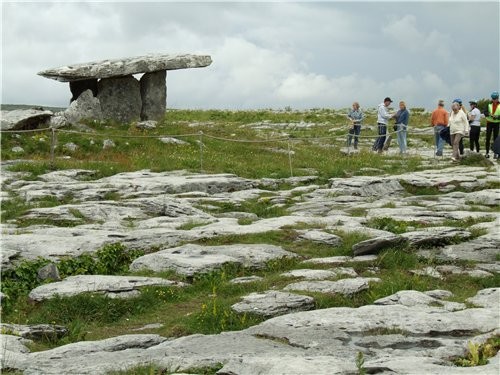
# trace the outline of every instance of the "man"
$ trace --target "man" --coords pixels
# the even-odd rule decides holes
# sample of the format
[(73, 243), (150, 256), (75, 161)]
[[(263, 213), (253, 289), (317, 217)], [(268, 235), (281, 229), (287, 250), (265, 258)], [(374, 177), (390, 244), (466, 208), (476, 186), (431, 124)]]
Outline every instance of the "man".
[(380, 153), (382, 153), (385, 141), (386, 141), (387, 126), (389, 119), (393, 116), (390, 113), (388, 108), (392, 101), (389, 97), (386, 97), (383, 103), (379, 104), (378, 109), (377, 117), (378, 127), (378, 133), (379, 137), (376, 140), (373, 146), (373, 151)]
[[(485, 113), (487, 122), (486, 127), (486, 145), (485, 143), (486, 152), (485, 157), (489, 158), (490, 145), (492, 133), (493, 133), (493, 141), (494, 143), (499, 134), (500, 116), (499, 93), (495, 91), (491, 95), (492, 102), (488, 106), (487, 112)], [(500, 156), (494, 152), (494, 158), (496, 159)]]
[(439, 100), (437, 108), (432, 112), (431, 119), (431, 125), (434, 129), (435, 140), (436, 152), (436, 156), (442, 156), (444, 144), (444, 140), (440, 136), (440, 131), (448, 126), (449, 116), (448, 112), (444, 108), (444, 100)]

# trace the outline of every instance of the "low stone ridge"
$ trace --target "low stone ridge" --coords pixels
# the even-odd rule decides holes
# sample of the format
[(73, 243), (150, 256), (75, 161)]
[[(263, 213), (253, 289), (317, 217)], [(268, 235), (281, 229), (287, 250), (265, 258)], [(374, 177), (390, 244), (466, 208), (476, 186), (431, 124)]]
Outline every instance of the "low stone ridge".
[(39, 340), (52, 340), (54, 341), (63, 337), (68, 333), (68, 329), (64, 326), (48, 324), (41, 324), (25, 325), (4, 323), (0, 323), (0, 330), (4, 333), (8, 333), (13, 335), (22, 337), (26, 339)]
[(198, 273), (207, 273), (221, 268), (226, 264), (237, 264), (247, 268), (261, 268), (268, 262), (273, 259), (290, 258), (297, 257), (297, 255), (284, 250), (280, 247), (272, 245), (260, 244), (248, 244), (213, 246), (204, 246), (188, 244), (183, 246), (162, 250), (154, 253), (145, 255), (134, 260), (130, 266), (130, 271), (149, 270), (158, 272), (170, 270), (183, 275), (192, 276)]
[(319, 281), (305, 281), (293, 283), (286, 286), (283, 290), (292, 291), (302, 291), (326, 293), (335, 293), (345, 295), (351, 295), (360, 292), (369, 288), (369, 282), (381, 282), (379, 278), (360, 278), (351, 278), (334, 281), (321, 280)]
[(385, 249), (391, 247), (399, 245), (404, 244), (406, 240), (399, 236), (394, 235), (390, 236), (377, 237), (360, 242), (352, 246), (353, 254), (356, 256), (368, 254), (376, 254)]
[(1, 131), (12, 130), (24, 130), (35, 129), (44, 124), (48, 124), (49, 121), (53, 114), (53, 112), (46, 110), (32, 108), (34, 109), (21, 109), (8, 111), (2, 110), (1, 113)]
[(453, 241), (459, 240), (463, 241), (468, 239), (472, 236), (470, 231), (458, 228), (448, 227), (431, 227), (416, 231), (408, 232), (401, 234), (401, 237), (405, 238), (411, 246), (417, 247), (440, 246), (448, 244)]
[(234, 304), (231, 308), (238, 313), (249, 313), (259, 315), (266, 317), (272, 317), (287, 314), (294, 312), (312, 310), (315, 306), (313, 297), (271, 290), (260, 293), (252, 293), (243, 297), (241, 302)]
[(186, 285), (186, 284), (161, 278), (151, 277), (127, 276), (89, 275), (79, 275), (68, 277), (62, 281), (41, 285), (32, 290), (29, 294), (29, 298), (34, 301), (41, 301), (52, 298), (56, 296), (67, 297), (83, 293), (104, 293), (114, 295), (131, 292), (145, 286), (174, 286), (181, 287)]
[(242, 284), (256, 282), (261, 281), (264, 279), (262, 277), (253, 275), (255, 276), (251, 276), (241, 277), (230, 280), (230, 283), (235, 284)]
[(342, 240), (339, 236), (325, 232), (317, 230), (309, 230), (300, 235), (299, 238), (302, 239), (325, 244), (336, 247), (342, 245)]
[(331, 264), (338, 265), (347, 263), (368, 262), (372, 262), (377, 260), (377, 255), (363, 255), (354, 257), (346, 256), (338, 256), (319, 258), (314, 258), (303, 261), (303, 263), (324, 264)]
[(169, 70), (206, 67), (212, 63), (211, 57), (206, 55), (194, 55), (186, 54), (182, 55), (168, 54), (149, 54), (141, 56), (116, 59), (112, 59), (69, 65), (40, 71), (38, 75), (63, 82), (126, 76), (141, 73), (146, 73)]
[(497, 374), (500, 370), (500, 356), (492, 357), (487, 365), (463, 368), (453, 365), (452, 358), (464, 356), (469, 342), (483, 342), (488, 338), (499, 334), (498, 325), (500, 314), (498, 307), (498, 292), (487, 289), (478, 293), (476, 297), (490, 301), (483, 307), (454, 311), (415, 305), (411, 307), (400, 305), (369, 305), (356, 308), (335, 308), (298, 312), (275, 317), (245, 330), (211, 335), (194, 335), (173, 339), (167, 339), (157, 335), (126, 335), (98, 341), (79, 342), (40, 352), (30, 353), (25, 348), (16, 352), (16, 357), (10, 357), (9, 367), (23, 371), (26, 375), (58, 373), (100, 374), (149, 364), (164, 368), (175, 368), (180, 372), (193, 368), (223, 364), (220, 374), (252, 374), (273, 375), (277, 373), (297, 374), (336, 374), (357, 373), (356, 356), (359, 351), (364, 355), (364, 368), (367, 373), (468, 375)]
[(305, 269), (298, 269), (287, 272), (280, 275), (286, 277), (290, 277), (303, 278), (309, 280), (321, 280), (338, 277), (339, 276), (345, 276), (356, 277), (358, 276), (354, 269), (350, 267), (339, 267), (329, 270)]
[(465, 304), (453, 302), (448, 302), (431, 296), (425, 293), (413, 290), (402, 290), (392, 295), (378, 299), (373, 303), (376, 305), (401, 305), (409, 307), (413, 307), (417, 306), (423, 308), (427, 307), (432, 309), (441, 308), (450, 311), (464, 310), (466, 308)]

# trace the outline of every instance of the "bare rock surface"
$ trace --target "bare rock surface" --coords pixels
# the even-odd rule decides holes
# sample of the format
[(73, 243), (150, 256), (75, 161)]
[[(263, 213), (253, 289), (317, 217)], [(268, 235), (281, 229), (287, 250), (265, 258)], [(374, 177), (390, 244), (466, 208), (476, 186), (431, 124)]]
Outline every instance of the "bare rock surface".
[(335, 278), (339, 276), (347, 276), (354, 277), (358, 276), (354, 269), (350, 267), (339, 267), (329, 270), (303, 269), (298, 269), (294, 270), (281, 274), (281, 276), (289, 277), (302, 278), (309, 280), (322, 280), (331, 278)]
[(374, 305), (401, 305), (409, 307), (418, 306), (418, 307), (441, 308), (450, 311), (464, 310), (466, 308), (465, 304), (444, 301), (425, 293), (413, 290), (402, 290), (390, 296), (384, 297), (374, 301)]
[(298, 238), (308, 240), (319, 243), (323, 243), (332, 246), (339, 246), (342, 244), (342, 240), (339, 236), (322, 231), (314, 230), (309, 230), (300, 235)]
[(299, 311), (305, 311), (314, 309), (314, 300), (312, 297), (285, 292), (271, 290), (260, 293), (252, 293), (243, 297), (241, 302), (235, 304), (230, 308), (239, 313), (249, 313), (269, 317), (281, 315)]
[(68, 329), (64, 326), (49, 324), (37, 324), (25, 325), (4, 323), (0, 323), (0, 328), (4, 333), (7, 332), (12, 335), (19, 336), (26, 339), (35, 340), (42, 340), (42, 339), (55, 341), (63, 337), (68, 333)]
[(404, 243), (405, 239), (399, 236), (393, 235), (387, 236), (373, 238), (368, 240), (362, 241), (352, 246), (353, 254), (356, 256), (370, 254), (376, 254), (385, 249), (389, 247), (396, 246)]
[(469, 239), (472, 234), (468, 231), (463, 229), (451, 227), (431, 227), (416, 231), (403, 233), (400, 237), (406, 238), (411, 246), (418, 247), (439, 246), (448, 244), (453, 241), (461, 240), (463, 241)]
[(127, 276), (89, 275), (78, 275), (68, 277), (61, 281), (41, 285), (32, 290), (29, 294), (29, 298), (34, 301), (40, 301), (52, 298), (56, 296), (65, 297), (72, 296), (83, 293), (106, 293), (117, 294), (130, 292), (146, 286), (185, 286), (185, 284), (161, 278), (153, 277)]
[(251, 268), (262, 268), (268, 261), (287, 257), (290, 258), (296, 257), (296, 254), (284, 250), (280, 247), (272, 245), (260, 244), (248, 244), (213, 246), (204, 246), (189, 244), (183, 246), (162, 250), (155, 253), (145, 255), (134, 260), (130, 267), (131, 271), (150, 270), (158, 272), (162, 271), (171, 270), (183, 275), (192, 276), (198, 273), (206, 273), (220, 268), (226, 264), (237, 264)]
[[(256, 374), (269, 375), (278, 373), (297, 374), (313, 373), (323, 374), (340, 373), (356, 373), (355, 358), (360, 350), (364, 355), (366, 371), (396, 374), (456, 374), (497, 374), (500, 369), (498, 357), (492, 358), (487, 365), (469, 368), (454, 367), (450, 359), (456, 356), (463, 356), (469, 341), (482, 340), (498, 333), (499, 312), (497, 307), (485, 302), (488, 307), (470, 308), (459, 311), (451, 311), (423, 306), (386, 305), (369, 305), (356, 308), (331, 308), (319, 310), (298, 312), (275, 317), (243, 331), (227, 332), (215, 335), (195, 335), (168, 340), (157, 335), (126, 335), (104, 340), (75, 343), (40, 352), (19, 354), (12, 368), (23, 370), (25, 374), (48, 374), (65, 373), (98, 374), (135, 367), (142, 364), (152, 364), (162, 367), (175, 368), (180, 372), (191, 368), (223, 364), (220, 373)], [(477, 294), (491, 301), (498, 296), (486, 289)]]
[(38, 75), (63, 82), (67, 82), (83, 80), (126, 76), (141, 73), (146, 73), (169, 70), (204, 67), (210, 65), (212, 61), (210, 56), (198, 55), (151, 54), (141, 56), (125, 58), (105, 60), (85, 63), (75, 64), (45, 70), (38, 73)]

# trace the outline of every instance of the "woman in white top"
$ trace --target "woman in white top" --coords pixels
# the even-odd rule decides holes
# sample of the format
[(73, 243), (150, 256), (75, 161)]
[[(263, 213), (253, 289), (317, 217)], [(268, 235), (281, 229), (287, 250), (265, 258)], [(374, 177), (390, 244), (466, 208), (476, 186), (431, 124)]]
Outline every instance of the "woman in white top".
[(478, 154), (480, 151), (479, 140), (480, 136), (481, 124), (480, 120), (482, 115), (477, 107), (477, 101), (469, 101), (470, 107), (471, 105), (471, 110), (468, 114), (469, 123), (470, 127), (469, 139), (470, 151), (474, 151), (474, 145)]
[(469, 130), (469, 122), (466, 114), (462, 111), (459, 103), (455, 101), (452, 104), (452, 110), (450, 114), (449, 123), (451, 142), (453, 150), (452, 159), (453, 162), (459, 162), (459, 144), (461, 139), (468, 134)]

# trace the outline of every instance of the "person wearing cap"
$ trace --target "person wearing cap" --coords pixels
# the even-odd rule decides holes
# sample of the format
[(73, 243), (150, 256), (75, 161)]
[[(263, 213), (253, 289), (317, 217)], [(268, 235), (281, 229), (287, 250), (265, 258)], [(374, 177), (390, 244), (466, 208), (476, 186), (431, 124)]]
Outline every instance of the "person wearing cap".
[(468, 115), (469, 122), (470, 128), (469, 137), (469, 141), (470, 151), (474, 151), (474, 147), (477, 153), (481, 152), (480, 151), (480, 147), (479, 142), (481, 126), (481, 114), (477, 106), (477, 101), (473, 100), (468, 102), (471, 106), (471, 110)]
[(386, 97), (383, 103), (379, 104), (377, 113), (378, 133), (379, 137), (376, 140), (373, 146), (373, 150), (379, 153), (382, 153), (385, 141), (386, 141), (387, 127), (388, 121), (393, 117), (388, 108), (392, 101), (389, 97)]
[(442, 156), (444, 144), (444, 140), (440, 136), (440, 132), (448, 126), (449, 118), (449, 114), (444, 108), (444, 100), (439, 100), (437, 108), (432, 112), (431, 117), (431, 125), (434, 129), (435, 140), (436, 150), (436, 156)]
[(404, 101), (400, 101), (399, 106), (399, 110), (394, 116), (396, 123), (397, 137), (398, 145), (400, 150), (400, 154), (405, 154), (407, 147), (407, 130), (409, 119), (410, 114), (406, 107), (406, 103)]
[(452, 110), (450, 114), (449, 120), (449, 124), (451, 140), (452, 148), (453, 148), (452, 159), (453, 162), (458, 162), (460, 157), (459, 147), (460, 141), (469, 131), (469, 122), (467, 117), (461, 109), (459, 102), (455, 101), (452, 104)]
[[(486, 127), (486, 141), (485, 145), (486, 151), (485, 157), (489, 159), (490, 144), (492, 133), (493, 135), (493, 143), (499, 135), (500, 116), (499, 93), (495, 91), (491, 95), (492, 102), (488, 106), (487, 112), (485, 114), (487, 122)], [(494, 152), (494, 158), (496, 159), (498, 158), (498, 154)]]

